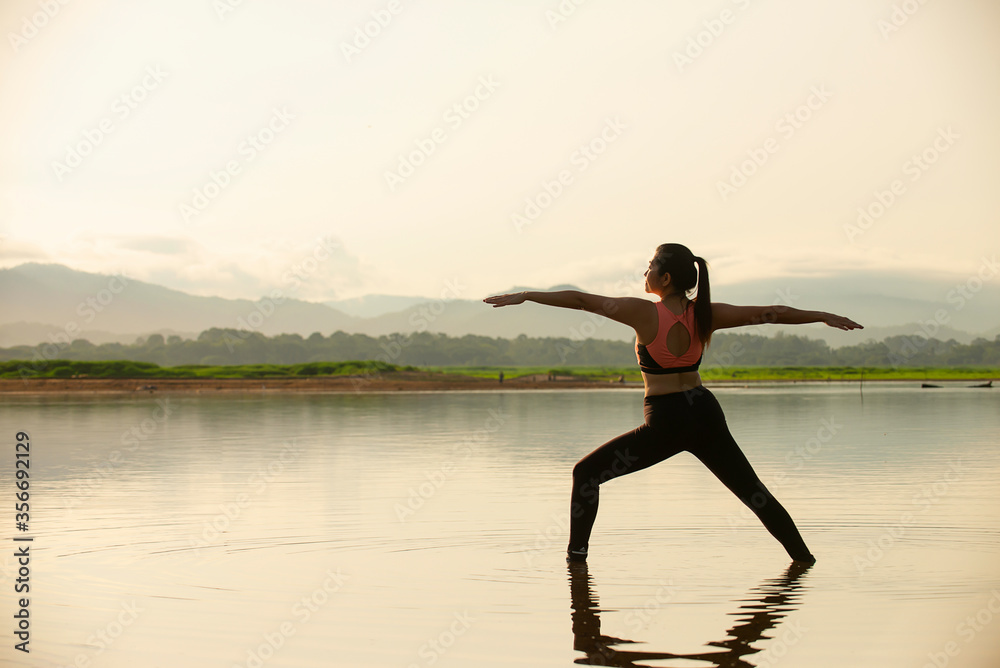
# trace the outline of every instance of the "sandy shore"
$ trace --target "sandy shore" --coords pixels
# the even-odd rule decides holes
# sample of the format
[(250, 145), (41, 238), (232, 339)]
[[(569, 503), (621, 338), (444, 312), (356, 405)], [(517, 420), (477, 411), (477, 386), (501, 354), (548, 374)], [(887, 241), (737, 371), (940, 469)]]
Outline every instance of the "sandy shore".
[(496, 379), (485, 379), (453, 374), (432, 374), (421, 372), (398, 372), (394, 373), (335, 377), (251, 379), (113, 379), (87, 378), (45, 379), (0, 379), (0, 394), (46, 394), (59, 393), (117, 395), (125, 394), (194, 393), (303, 392), (377, 392), (400, 391), (464, 391), (510, 389), (603, 389), (612, 388), (633, 389), (642, 387), (642, 383), (631, 382), (589, 381), (560, 376), (551, 381), (543, 374), (514, 379), (505, 379), (502, 384)]

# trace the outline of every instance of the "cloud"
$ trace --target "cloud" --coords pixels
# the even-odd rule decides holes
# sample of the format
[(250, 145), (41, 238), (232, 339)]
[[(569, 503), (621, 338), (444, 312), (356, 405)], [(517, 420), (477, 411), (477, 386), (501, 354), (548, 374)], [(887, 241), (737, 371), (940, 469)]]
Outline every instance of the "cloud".
[(159, 235), (99, 234), (89, 230), (83, 230), (48, 247), (30, 241), (0, 235), (0, 262), (8, 267), (31, 261), (52, 262), (93, 273), (122, 273), (134, 278), (200, 296), (258, 299), (280, 290), (284, 297), (317, 302), (355, 297), (372, 292), (379, 283), (380, 271), (347, 248), (338, 236), (326, 235), (250, 239), (246, 240), (224, 239), (211, 245), (193, 239)]
[(42, 247), (34, 243), (14, 238), (7, 235), (0, 235), (0, 263), (7, 267), (27, 262), (47, 261), (50, 256)]
[(318, 302), (352, 297), (369, 292), (378, 272), (364, 260), (347, 249), (338, 237), (331, 235), (320, 235), (293, 240), (286, 237), (254, 240), (243, 248), (234, 248), (231, 243), (224, 248), (211, 248), (193, 241), (187, 243), (188, 253), (171, 259), (168, 264), (161, 264), (148, 276), (148, 280), (197, 295), (255, 299), (280, 291), (283, 297)]
[(137, 236), (120, 238), (116, 244), (123, 249), (161, 255), (176, 255), (188, 253), (191, 249), (191, 241), (183, 239), (160, 236)]

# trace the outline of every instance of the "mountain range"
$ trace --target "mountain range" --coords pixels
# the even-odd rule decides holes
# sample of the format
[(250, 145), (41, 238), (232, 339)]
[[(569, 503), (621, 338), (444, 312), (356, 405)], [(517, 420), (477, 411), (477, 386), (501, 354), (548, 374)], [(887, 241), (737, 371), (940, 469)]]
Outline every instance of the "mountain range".
[[(0, 270), (0, 347), (84, 338), (96, 344), (115, 341), (129, 343), (153, 333), (193, 338), (210, 327), (251, 329), (269, 336), (284, 333), (328, 335), (336, 330), (373, 336), (421, 331), (440, 332), (453, 336), (474, 335), (513, 338), (523, 334), (532, 337), (594, 338), (625, 341), (634, 339), (634, 330), (622, 324), (581, 311), (548, 307), (531, 302), (515, 307), (494, 308), (478, 299), (435, 300), (422, 297), (375, 294), (348, 300), (319, 303), (271, 296), (256, 300), (197, 296), (131, 278), (78, 271), (59, 264), (28, 263)], [(797, 307), (843, 313), (866, 326), (863, 331), (845, 332), (821, 325), (755, 327), (752, 333), (769, 335), (782, 331), (825, 340), (832, 348), (895, 335), (927, 334), (943, 340), (953, 338), (965, 344), (977, 337), (992, 339), (1000, 333), (1000, 286), (985, 282), (961, 304), (952, 284), (887, 275), (853, 276), (850, 281), (815, 277), (761, 280), (713, 288), (713, 300), (741, 304), (770, 304), (778, 301)], [(516, 285), (490, 294), (541, 289)], [(556, 285), (542, 290), (581, 289), (571, 285)]]

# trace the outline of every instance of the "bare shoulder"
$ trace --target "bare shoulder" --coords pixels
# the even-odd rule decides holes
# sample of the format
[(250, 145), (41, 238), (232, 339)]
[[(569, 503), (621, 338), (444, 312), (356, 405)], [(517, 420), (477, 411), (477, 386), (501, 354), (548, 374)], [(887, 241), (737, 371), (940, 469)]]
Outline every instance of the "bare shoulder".
[(657, 317), (655, 304), (651, 300), (635, 297), (610, 297), (583, 293), (582, 297), (583, 309), (609, 318), (627, 325), (635, 329), (642, 326)]

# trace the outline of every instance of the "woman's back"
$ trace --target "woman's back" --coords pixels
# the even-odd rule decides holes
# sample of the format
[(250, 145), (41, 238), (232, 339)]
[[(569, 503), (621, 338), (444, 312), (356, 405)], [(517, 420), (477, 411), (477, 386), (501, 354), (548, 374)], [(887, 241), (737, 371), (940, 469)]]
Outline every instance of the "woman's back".
[(704, 346), (698, 334), (693, 301), (685, 300), (680, 314), (675, 313), (663, 300), (654, 303), (657, 317), (655, 335), (645, 344), (640, 342), (644, 334), (648, 337), (653, 328), (646, 331), (637, 330), (636, 353), (645, 386), (645, 396), (649, 396), (687, 391), (701, 385), (702, 381), (697, 369), (704, 351)]

